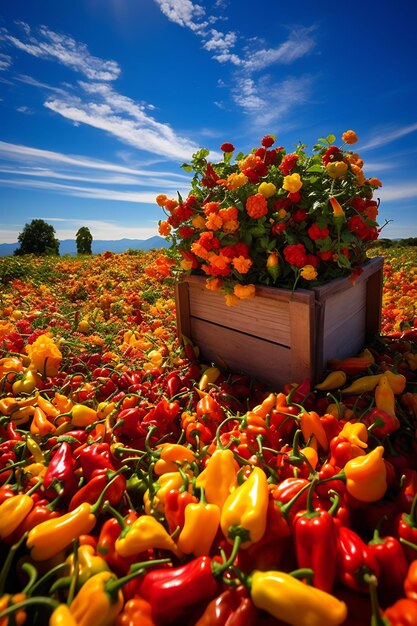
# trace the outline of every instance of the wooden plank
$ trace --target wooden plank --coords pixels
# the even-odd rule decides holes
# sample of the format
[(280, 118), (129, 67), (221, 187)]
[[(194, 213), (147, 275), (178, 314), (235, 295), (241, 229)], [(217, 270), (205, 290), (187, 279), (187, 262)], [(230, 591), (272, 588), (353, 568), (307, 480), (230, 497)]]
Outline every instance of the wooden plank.
[(181, 342), (183, 336), (191, 338), (190, 312), (189, 291), (187, 282), (175, 283), (175, 298), (176, 314), (177, 336)]
[(277, 392), (283, 385), (291, 380), (291, 361), (288, 348), (254, 337), (248, 336), (234, 330), (224, 328), (206, 321), (191, 317), (191, 327), (193, 340), (199, 347), (204, 358), (227, 370), (238, 373), (243, 372), (272, 386)]
[(383, 266), (383, 257), (376, 257), (376, 258), (370, 259), (364, 266), (363, 270), (354, 283), (352, 283), (350, 277), (336, 279), (318, 287), (314, 287), (313, 290), (316, 295), (316, 299), (323, 301), (328, 297), (332, 297), (337, 293), (347, 290), (352, 290), (363, 282), (365, 282)]
[(366, 302), (366, 315), (365, 326), (366, 338), (370, 339), (375, 335), (379, 334), (381, 329), (381, 307), (383, 287), (383, 260), (381, 257), (381, 263), (378, 269), (369, 279), (367, 283)]
[(315, 324), (314, 323), (314, 301), (312, 297), (308, 306), (295, 302), (290, 302), (290, 339), (291, 379), (286, 382), (299, 382), (305, 378), (312, 378), (314, 369)]

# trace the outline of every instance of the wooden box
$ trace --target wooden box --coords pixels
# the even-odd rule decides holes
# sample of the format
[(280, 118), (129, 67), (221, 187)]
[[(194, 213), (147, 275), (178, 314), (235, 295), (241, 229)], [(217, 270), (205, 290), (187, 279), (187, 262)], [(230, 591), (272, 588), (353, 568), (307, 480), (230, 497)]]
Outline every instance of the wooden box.
[(259, 286), (254, 299), (241, 301), (234, 307), (227, 307), (223, 294), (206, 290), (204, 277), (189, 275), (176, 285), (176, 309), (178, 338), (188, 337), (200, 348), (202, 361), (213, 363), (226, 370), (236, 373), (244, 372), (278, 389), (285, 383), (299, 382), (307, 377), (316, 383), (322, 376), (330, 358), (342, 358), (356, 354), (365, 346), (367, 340), (380, 332), (383, 270), (383, 257), (377, 257), (366, 264), (362, 273), (353, 286), (349, 278), (336, 279), (324, 285), (310, 290), (298, 289), (294, 291), (283, 289)]

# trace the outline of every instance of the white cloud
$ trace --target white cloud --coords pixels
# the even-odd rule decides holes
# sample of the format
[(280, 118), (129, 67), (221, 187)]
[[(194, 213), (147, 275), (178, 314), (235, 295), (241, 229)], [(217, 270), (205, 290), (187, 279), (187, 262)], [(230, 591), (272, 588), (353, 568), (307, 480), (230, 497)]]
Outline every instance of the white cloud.
[(74, 70), (82, 73), (91, 80), (111, 81), (118, 78), (121, 71), (117, 62), (112, 60), (104, 60), (94, 56), (90, 53), (87, 46), (66, 35), (57, 33), (49, 29), (45, 26), (41, 26), (35, 34), (31, 32), (29, 25), (20, 22), (26, 36), (19, 37), (9, 34), (6, 29), (2, 29), (1, 36), (5, 40), (18, 49), (38, 58), (56, 61)]
[(408, 199), (415, 198), (417, 197), (417, 183), (413, 182), (402, 181), (396, 184), (391, 185), (387, 184), (378, 189), (378, 195), (383, 203), (392, 202)]
[(171, 21), (181, 26), (186, 27), (193, 31), (201, 31), (208, 25), (209, 21), (201, 21), (205, 16), (206, 12), (203, 6), (194, 3), (189, 0), (155, 0), (164, 15)]
[(236, 33), (232, 32), (224, 33), (214, 29), (210, 29), (208, 38), (203, 45), (203, 48), (211, 52), (215, 52), (213, 58), (221, 63), (229, 62), (237, 66), (242, 65), (242, 61), (238, 55), (230, 51), (235, 46), (237, 39)]
[(362, 151), (367, 149), (376, 148), (380, 146), (385, 145), (394, 141), (397, 139), (414, 132), (417, 131), (417, 123), (413, 123), (413, 124), (397, 128), (390, 127), (384, 129), (380, 129), (377, 134), (374, 138), (369, 140), (365, 145), (361, 147)]
[(12, 58), (8, 55), (1, 53), (0, 54), (0, 71), (4, 71), (10, 68), (10, 67), (12, 63)]
[(169, 159), (189, 159), (198, 146), (189, 140), (176, 135), (169, 125), (160, 123), (146, 116), (142, 123), (135, 119), (126, 119), (116, 113), (109, 104), (97, 104), (93, 102), (71, 101), (67, 102), (61, 99), (50, 99), (45, 103), (45, 107), (74, 122), (82, 123), (104, 131), (116, 137), (125, 143), (141, 150), (164, 156)]
[(247, 71), (259, 71), (277, 63), (287, 65), (304, 56), (312, 50), (315, 44), (314, 40), (311, 36), (312, 28), (300, 28), (291, 32), (288, 39), (275, 48), (264, 49), (259, 49), (252, 53), (249, 53), (243, 65)]
[(137, 169), (108, 162), (91, 159), (84, 157), (75, 155), (68, 155), (52, 151), (43, 150), (27, 146), (0, 141), (0, 158), (16, 161), (23, 161), (26, 165), (29, 161), (32, 163), (53, 162), (54, 164), (59, 163), (80, 168), (94, 169), (100, 171), (108, 171), (143, 176), (176, 177), (182, 179), (189, 179), (184, 174), (177, 174), (166, 171), (149, 170)]

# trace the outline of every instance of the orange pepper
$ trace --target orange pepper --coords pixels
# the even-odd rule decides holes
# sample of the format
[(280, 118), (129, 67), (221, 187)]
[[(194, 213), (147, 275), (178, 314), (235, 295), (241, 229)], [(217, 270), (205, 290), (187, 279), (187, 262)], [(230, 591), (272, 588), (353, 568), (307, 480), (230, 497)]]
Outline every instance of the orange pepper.
[(32, 435), (37, 435), (44, 436), (48, 434), (56, 431), (56, 427), (48, 420), (46, 415), (38, 405), (34, 410), (33, 418), (30, 427), (30, 431)]

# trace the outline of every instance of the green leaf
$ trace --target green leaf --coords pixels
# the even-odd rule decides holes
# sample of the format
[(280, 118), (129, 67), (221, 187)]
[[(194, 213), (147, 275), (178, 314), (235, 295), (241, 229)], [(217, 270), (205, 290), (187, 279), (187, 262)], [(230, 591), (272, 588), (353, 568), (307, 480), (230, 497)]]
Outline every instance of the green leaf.
[(184, 162), (181, 166), (181, 168), (185, 171), (189, 173), (193, 171), (193, 169), (192, 165), (185, 163)]
[(323, 172), (323, 168), (322, 166), (318, 164), (315, 164), (311, 166), (305, 171), (310, 172), (319, 172), (319, 173)]
[(336, 136), (334, 134), (330, 134), (326, 139), (326, 140), (329, 144), (333, 144), (336, 140)]
[(268, 272), (275, 282), (277, 280), (280, 274), (280, 268), (279, 264), (271, 267), (269, 267), (267, 268)]

